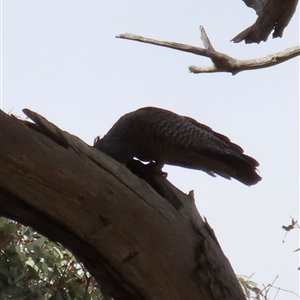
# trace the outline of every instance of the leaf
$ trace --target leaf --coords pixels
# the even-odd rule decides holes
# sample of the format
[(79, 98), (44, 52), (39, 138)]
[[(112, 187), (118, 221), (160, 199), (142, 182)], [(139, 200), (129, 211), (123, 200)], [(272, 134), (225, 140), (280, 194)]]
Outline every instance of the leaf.
[(40, 248), (42, 247), (47, 239), (46, 238), (42, 236), (43, 237), (40, 237), (34, 241), (33, 240), (32, 245), (36, 246)]
[(293, 219), (292, 217), (291, 224), (287, 225), (288, 226), (283, 225), (282, 228), (287, 231), (290, 231), (296, 227), (298, 221)]
[[(91, 277), (87, 284), (87, 277), (84, 275), (86, 271), (82, 265), (76, 261), (72, 253), (59, 244), (50, 241), (29, 227), (26, 227), (16, 222), (0, 217), (0, 240), (2, 248), (0, 254), (0, 272), (1, 276), (0, 285), (0, 300), (5, 299), (65, 299), (76, 300), (87, 299), (105, 299), (101, 295), (98, 284)], [(89, 283), (88, 294), (86, 296), (86, 287)]]

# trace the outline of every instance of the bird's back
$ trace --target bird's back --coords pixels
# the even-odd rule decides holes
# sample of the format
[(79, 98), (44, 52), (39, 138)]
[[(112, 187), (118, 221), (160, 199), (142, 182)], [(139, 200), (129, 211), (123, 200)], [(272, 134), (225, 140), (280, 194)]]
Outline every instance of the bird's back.
[[(181, 116), (169, 111), (152, 107), (146, 107), (127, 114), (121, 117), (102, 140), (103, 145), (109, 145), (111, 153), (120, 152), (124, 153), (123, 157), (116, 159), (123, 163), (134, 157), (144, 161), (155, 161), (162, 164), (169, 164), (189, 168), (202, 170), (211, 175), (218, 174), (224, 177), (228, 178), (232, 177), (248, 185), (255, 184), (261, 179), (255, 170), (259, 163), (252, 158), (243, 154), (243, 149), (237, 145), (233, 143), (225, 136), (215, 132), (207, 126), (199, 123), (192, 118)], [(99, 144), (97, 148), (101, 150), (101, 142)], [(107, 150), (105, 152), (110, 155)]]

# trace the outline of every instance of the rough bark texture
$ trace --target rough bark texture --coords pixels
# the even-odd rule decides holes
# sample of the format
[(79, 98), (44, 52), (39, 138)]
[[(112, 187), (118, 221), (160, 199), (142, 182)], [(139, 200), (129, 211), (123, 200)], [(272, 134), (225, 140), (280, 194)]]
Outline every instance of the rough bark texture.
[(274, 30), (273, 34), (273, 38), (282, 37), (284, 29), (289, 23), (291, 19), (295, 12), (299, 0), (243, 0), (248, 6), (254, 8), (258, 16), (258, 17), (255, 23), (232, 39), (232, 41), (236, 42), (240, 42), (244, 40), (247, 43), (259, 43), (262, 41), (266, 41), (271, 32)]
[[(245, 298), (233, 271), (207, 222), (203, 221), (196, 208), (192, 197), (184, 194), (170, 184), (162, 174), (154, 172), (147, 173), (144, 177), (158, 192), (123, 166), (70, 134), (61, 130), (38, 115), (27, 110), (26, 114), (37, 124), (19, 120), (0, 111), (1, 128), (0, 151), (0, 214), (32, 227), (52, 240), (60, 242), (74, 253), (77, 257), (98, 280), (104, 293), (117, 299), (204, 300), (241, 300)], [(143, 169), (138, 166), (130, 166), (139, 175)]]

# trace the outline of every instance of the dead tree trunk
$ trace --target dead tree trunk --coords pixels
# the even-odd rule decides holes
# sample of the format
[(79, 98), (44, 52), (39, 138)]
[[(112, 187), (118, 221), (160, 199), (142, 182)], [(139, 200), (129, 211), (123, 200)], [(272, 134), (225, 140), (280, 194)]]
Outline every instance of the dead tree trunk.
[(25, 111), (36, 124), (19, 120), (0, 111), (1, 128), (0, 151), (0, 215), (10, 218), (32, 227), (52, 240), (59, 242), (74, 253), (101, 285), (103, 293), (111, 296), (116, 300), (134, 299), (177, 300), (245, 300), (244, 295), (232, 269), (207, 222), (203, 221), (195, 207), (193, 197), (182, 193), (159, 174), (153, 174), (146, 178), (156, 191), (146, 182), (130, 172), (127, 168), (86, 144), (76, 137), (64, 132), (37, 114)]

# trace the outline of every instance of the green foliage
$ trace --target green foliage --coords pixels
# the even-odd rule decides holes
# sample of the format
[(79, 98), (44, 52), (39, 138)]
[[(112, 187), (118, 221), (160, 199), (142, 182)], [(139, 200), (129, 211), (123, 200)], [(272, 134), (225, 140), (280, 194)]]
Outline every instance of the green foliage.
[(78, 299), (95, 300), (109, 300), (100, 293), (99, 286), (95, 280), (88, 272), (81, 263), (76, 260), (72, 254), (61, 245), (50, 241), (30, 228), (13, 221), (0, 217), (0, 300), (13, 299), (20, 300), (24, 299), (74, 300)]

